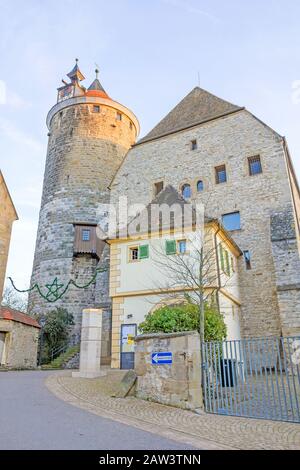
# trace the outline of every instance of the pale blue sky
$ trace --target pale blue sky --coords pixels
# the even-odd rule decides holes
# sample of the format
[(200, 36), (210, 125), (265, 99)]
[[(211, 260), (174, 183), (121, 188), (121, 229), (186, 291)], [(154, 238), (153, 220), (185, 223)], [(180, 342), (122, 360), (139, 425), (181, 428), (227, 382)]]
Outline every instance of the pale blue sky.
[(7, 274), (12, 276), (20, 287), (27, 287), (29, 283), (35, 240), (47, 143), (46, 114), (56, 100), (56, 91), (61, 79), (74, 66), (74, 57), (79, 57), (81, 68), (87, 79), (83, 84), (87, 85), (93, 80), (95, 63), (99, 63), (101, 82), (111, 97), (132, 109), (141, 122), (141, 135), (148, 131), (186, 94), (197, 84), (199, 70), (202, 87), (231, 102), (244, 106), (280, 133), (287, 137), (298, 176), (300, 176), (300, 144), (299, 140), (300, 122), (300, 2), (295, 0), (112, 0), (0, 0), (0, 164), (21, 220), (14, 224)]

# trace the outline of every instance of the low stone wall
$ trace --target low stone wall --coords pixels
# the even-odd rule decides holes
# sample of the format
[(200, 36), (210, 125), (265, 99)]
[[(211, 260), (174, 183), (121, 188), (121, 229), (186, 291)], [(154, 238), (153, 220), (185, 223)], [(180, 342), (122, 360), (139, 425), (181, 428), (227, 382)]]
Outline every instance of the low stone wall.
[[(136, 396), (140, 398), (186, 409), (193, 409), (202, 408), (203, 404), (201, 382), (201, 367), (200, 338), (198, 332), (180, 332), (182, 333), (160, 334), (151, 334), (138, 336), (134, 339), (136, 344), (135, 351), (135, 370), (137, 377)], [(152, 364), (152, 354), (159, 352), (172, 352), (172, 364)]]

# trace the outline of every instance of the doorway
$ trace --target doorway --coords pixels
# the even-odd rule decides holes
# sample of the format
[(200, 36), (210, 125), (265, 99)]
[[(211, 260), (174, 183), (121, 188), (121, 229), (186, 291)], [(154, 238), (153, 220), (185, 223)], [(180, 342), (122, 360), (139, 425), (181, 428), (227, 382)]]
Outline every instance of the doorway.
[(137, 333), (137, 324), (122, 324), (121, 327), (121, 369), (134, 369), (134, 338)]
[(5, 339), (6, 333), (4, 332), (0, 332), (0, 365), (3, 365), (5, 363), (4, 358), (5, 343)]

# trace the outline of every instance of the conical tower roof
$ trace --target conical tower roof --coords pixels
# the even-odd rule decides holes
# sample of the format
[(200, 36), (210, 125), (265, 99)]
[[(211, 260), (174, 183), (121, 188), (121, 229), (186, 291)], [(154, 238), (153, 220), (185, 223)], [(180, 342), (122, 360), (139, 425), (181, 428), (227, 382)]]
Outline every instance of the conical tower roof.
[(88, 89), (86, 93), (87, 96), (97, 96), (109, 99), (109, 97), (101, 84), (98, 78), (99, 70), (97, 69), (95, 70), (96, 76), (96, 77)]

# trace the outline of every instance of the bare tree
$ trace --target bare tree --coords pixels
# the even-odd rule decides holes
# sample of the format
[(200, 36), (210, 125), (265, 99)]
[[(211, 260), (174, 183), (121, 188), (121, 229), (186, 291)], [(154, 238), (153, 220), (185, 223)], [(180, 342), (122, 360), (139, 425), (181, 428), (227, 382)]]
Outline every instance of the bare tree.
[[(201, 231), (190, 232), (190, 237), (187, 233), (182, 237), (187, 240), (187, 245), (188, 251), (181, 252), (175, 246), (174, 253), (166, 254), (165, 248), (161, 242), (157, 248), (154, 248), (154, 262), (157, 268), (163, 275), (164, 285), (159, 285), (156, 281), (156, 287), (159, 291), (164, 299), (178, 299), (179, 292), (188, 301), (197, 305), (199, 310), (200, 330), (200, 337), (202, 342), (204, 339), (205, 303), (212, 299), (214, 294), (230, 282), (232, 277), (231, 268), (231, 261), (228, 254), (224, 251), (224, 263), (226, 274), (222, 273), (219, 264), (219, 259), (218, 254), (223, 248), (222, 243), (218, 243), (215, 229), (208, 226)], [(174, 244), (178, 243), (174, 237)]]
[(6, 286), (4, 289), (2, 302), (1, 305), (26, 313), (27, 310), (28, 298), (27, 294), (23, 294), (19, 293), (13, 289), (14, 288), (10, 286)]

